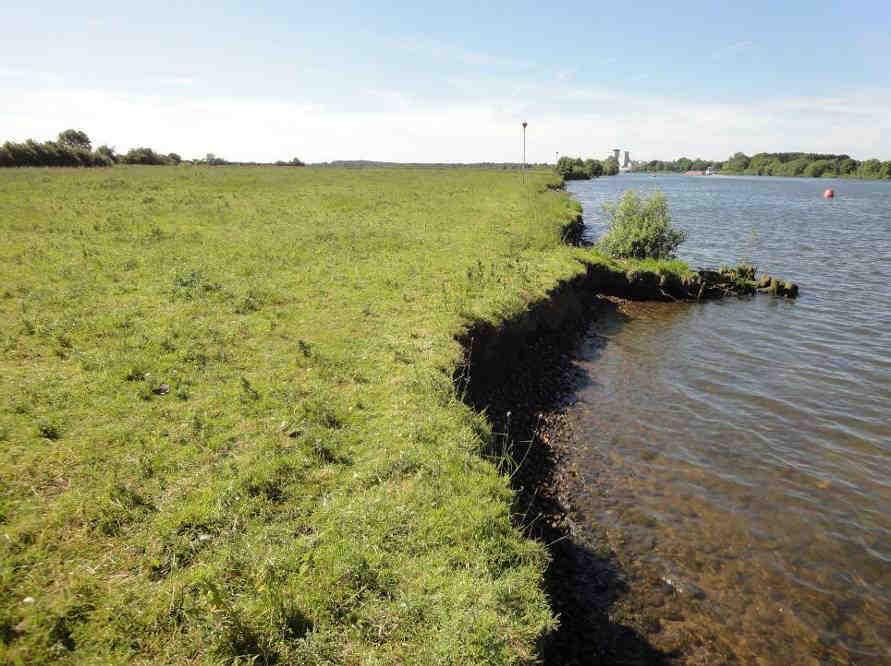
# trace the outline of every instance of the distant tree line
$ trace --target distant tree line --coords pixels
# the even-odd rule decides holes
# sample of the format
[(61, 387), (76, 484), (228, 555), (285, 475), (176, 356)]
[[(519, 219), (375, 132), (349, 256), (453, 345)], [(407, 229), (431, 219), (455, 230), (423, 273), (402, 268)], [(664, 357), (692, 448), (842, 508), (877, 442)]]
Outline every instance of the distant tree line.
[[(118, 164), (141, 165), (178, 165), (184, 161), (178, 153), (161, 154), (148, 147), (137, 147), (119, 155), (112, 146), (103, 145), (93, 149), (91, 140), (83, 130), (68, 129), (60, 133), (55, 141), (38, 142), (33, 140), (22, 142), (5, 142), (0, 148), (0, 167), (106, 167)], [(232, 163), (209, 152), (204, 159), (197, 159), (187, 163), (197, 164), (218, 165), (238, 164), (247, 165), (258, 165), (262, 163)], [(282, 166), (305, 166), (302, 161), (296, 157), (287, 162), (280, 161), (274, 164)]]
[(710, 167), (724, 175), (757, 175), (799, 177), (832, 177), (870, 179), (891, 179), (891, 161), (881, 161), (877, 159), (858, 161), (846, 155), (793, 152), (777, 153), (759, 153), (751, 156), (738, 152), (724, 162), (683, 157), (673, 161), (654, 160), (636, 163), (633, 168), (634, 171), (654, 172), (671, 172), (704, 171)]
[(564, 156), (559, 159), (556, 166), (557, 172), (566, 180), (586, 180), (604, 175), (611, 176), (619, 173), (619, 163), (613, 155), (603, 160), (597, 160), (592, 158), (584, 159), (577, 157)]
[(739, 151), (722, 164), (721, 173), (732, 174), (815, 177), (839, 177), (867, 179), (891, 179), (891, 161), (881, 161), (877, 159), (858, 161), (846, 155), (807, 153), (759, 153), (750, 157)]
[(60, 133), (55, 141), (40, 142), (29, 140), (20, 143), (7, 141), (0, 148), (0, 167), (28, 167), (41, 166), (94, 167), (111, 166), (115, 164), (178, 164), (182, 161), (180, 156), (174, 152), (163, 156), (150, 148), (142, 147), (132, 149), (124, 154), (118, 154), (113, 147), (103, 145), (93, 149), (91, 140), (86, 133), (80, 130), (69, 129)]
[(689, 171), (704, 171), (711, 167), (717, 170), (720, 166), (722, 162), (704, 160), (699, 158), (693, 159), (684, 157), (672, 161), (654, 160), (646, 162), (638, 162), (634, 164), (632, 171), (654, 172), (672, 172), (683, 173)]

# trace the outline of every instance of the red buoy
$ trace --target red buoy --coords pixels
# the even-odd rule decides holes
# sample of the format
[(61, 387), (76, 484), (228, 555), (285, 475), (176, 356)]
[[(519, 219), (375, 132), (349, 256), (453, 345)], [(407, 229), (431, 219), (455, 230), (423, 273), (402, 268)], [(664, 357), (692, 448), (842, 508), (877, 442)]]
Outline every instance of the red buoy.
[(824, 191), (823, 196), (824, 198), (829, 199), (834, 198), (835, 194), (834, 190), (830, 188)]

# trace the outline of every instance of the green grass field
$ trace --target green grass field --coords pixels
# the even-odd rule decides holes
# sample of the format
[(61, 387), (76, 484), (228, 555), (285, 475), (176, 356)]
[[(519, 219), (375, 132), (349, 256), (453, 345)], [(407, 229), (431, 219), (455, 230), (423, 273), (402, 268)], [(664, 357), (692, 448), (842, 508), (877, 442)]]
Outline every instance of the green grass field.
[(548, 190), (555, 176), (536, 171), (524, 187), (518, 173), (471, 170), (332, 170), (256, 168), (123, 167), (103, 170), (2, 170), (0, 180), (0, 658), (8, 662), (149, 663), (508, 663), (534, 660), (536, 641), (556, 623), (541, 587), (547, 552), (513, 523), (510, 484), (483, 455), (489, 426), (457, 397), (451, 378), (463, 355), (454, 337), (475, 320), (501, 322), (602, 257), (560, 241), (579, 209), (564, 193)]
[(503, 663), (529, 660), (537, 639), (555, 623), (540, 585), (547, 553), (512, 526), (510, 485), (482, 455), (488, 425), (456, 397), (451, 375), (462, 354), (454, 338), (473, 319), (502, 320), (583, 269), (582, 250), (561, 245), (561, 232), (578, 210), (565, 194), (546, 190), (554, 176), (535, 172), (524, 188), (517, 173), (458, 170), (329, 170), (254, 168), (133, 167), (102, 170), (5, 170), (0, 173), (0, 508), (0, 655), (7, 661), (323, 663)]

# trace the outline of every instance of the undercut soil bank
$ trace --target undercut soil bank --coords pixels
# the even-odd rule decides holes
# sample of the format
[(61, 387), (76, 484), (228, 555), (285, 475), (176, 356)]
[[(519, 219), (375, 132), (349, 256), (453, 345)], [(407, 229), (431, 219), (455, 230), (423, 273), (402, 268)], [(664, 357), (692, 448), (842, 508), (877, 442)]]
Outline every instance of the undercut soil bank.
[(525, 312), (497, 326), (486, 323), (473, 324), (459, 339), (465, 351), (465, 360), (454, 379), (467, 404), (484, 413), (493, 427), (488, 454), (510, 478), (516, 494), (513, 512), (516, 524), (532, 537), (547, 545), (552, 559), (546, 574), (546, 588), (560, 627), (545, 638), (539, 648), (545, 664), (656, 664), (672, 661), (683, 648), (667, 653), (652, 646), (641, 631), (654, 621), (646, 599), (620, 603), (628, 588), (627, 578), (604, 536), (601, 540), (575, 506), (573, 498), (592, 490), (583, 488), (573, 462), (572, 435), (565, 418), (565, 408), (572, 403), (574, 389), (587, 379), (574, 362), (574, 354), (592, 321), (599, 316), (618, 314), (620, 299), (649, 300), (696, 300), (756, 292), (753, 275), (740, 280), (730, 270), (694, 272), (693, 277), (660, 279), (658, 274), (636, 271), (623, 272), (601, 265), (590, 265), (586, 273), (560, 285)]

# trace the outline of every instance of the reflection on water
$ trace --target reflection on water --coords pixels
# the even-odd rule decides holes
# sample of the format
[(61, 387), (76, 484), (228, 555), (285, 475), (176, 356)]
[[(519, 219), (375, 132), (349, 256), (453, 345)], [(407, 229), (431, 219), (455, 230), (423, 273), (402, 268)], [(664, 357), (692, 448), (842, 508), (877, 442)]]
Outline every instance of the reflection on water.
[(891, 183), (835, 182), (839, 199), (828, 202), (819, 198), (826, 181), (629, 176), (572, 184), (594, 234), (598, 232), (599, 204), (628, 187), (666, 190), (677, 223), (691, 232), (682, 256), (696, 266), (747, 259), (802, 286), (797, 302), (763, 297), (702, 304), (623, 304), (621, 313), (601, 318), (591, 330), (582, 363), (590, 378), (570, 416), (589, 494), (582, 501), (583, 512), (607, 537), (636, 583), (645, 628), (654, 645), (670, 648), (682, 646), (690, 662), (738, 661), (745, 663), (890, 663), (891, 654)]

